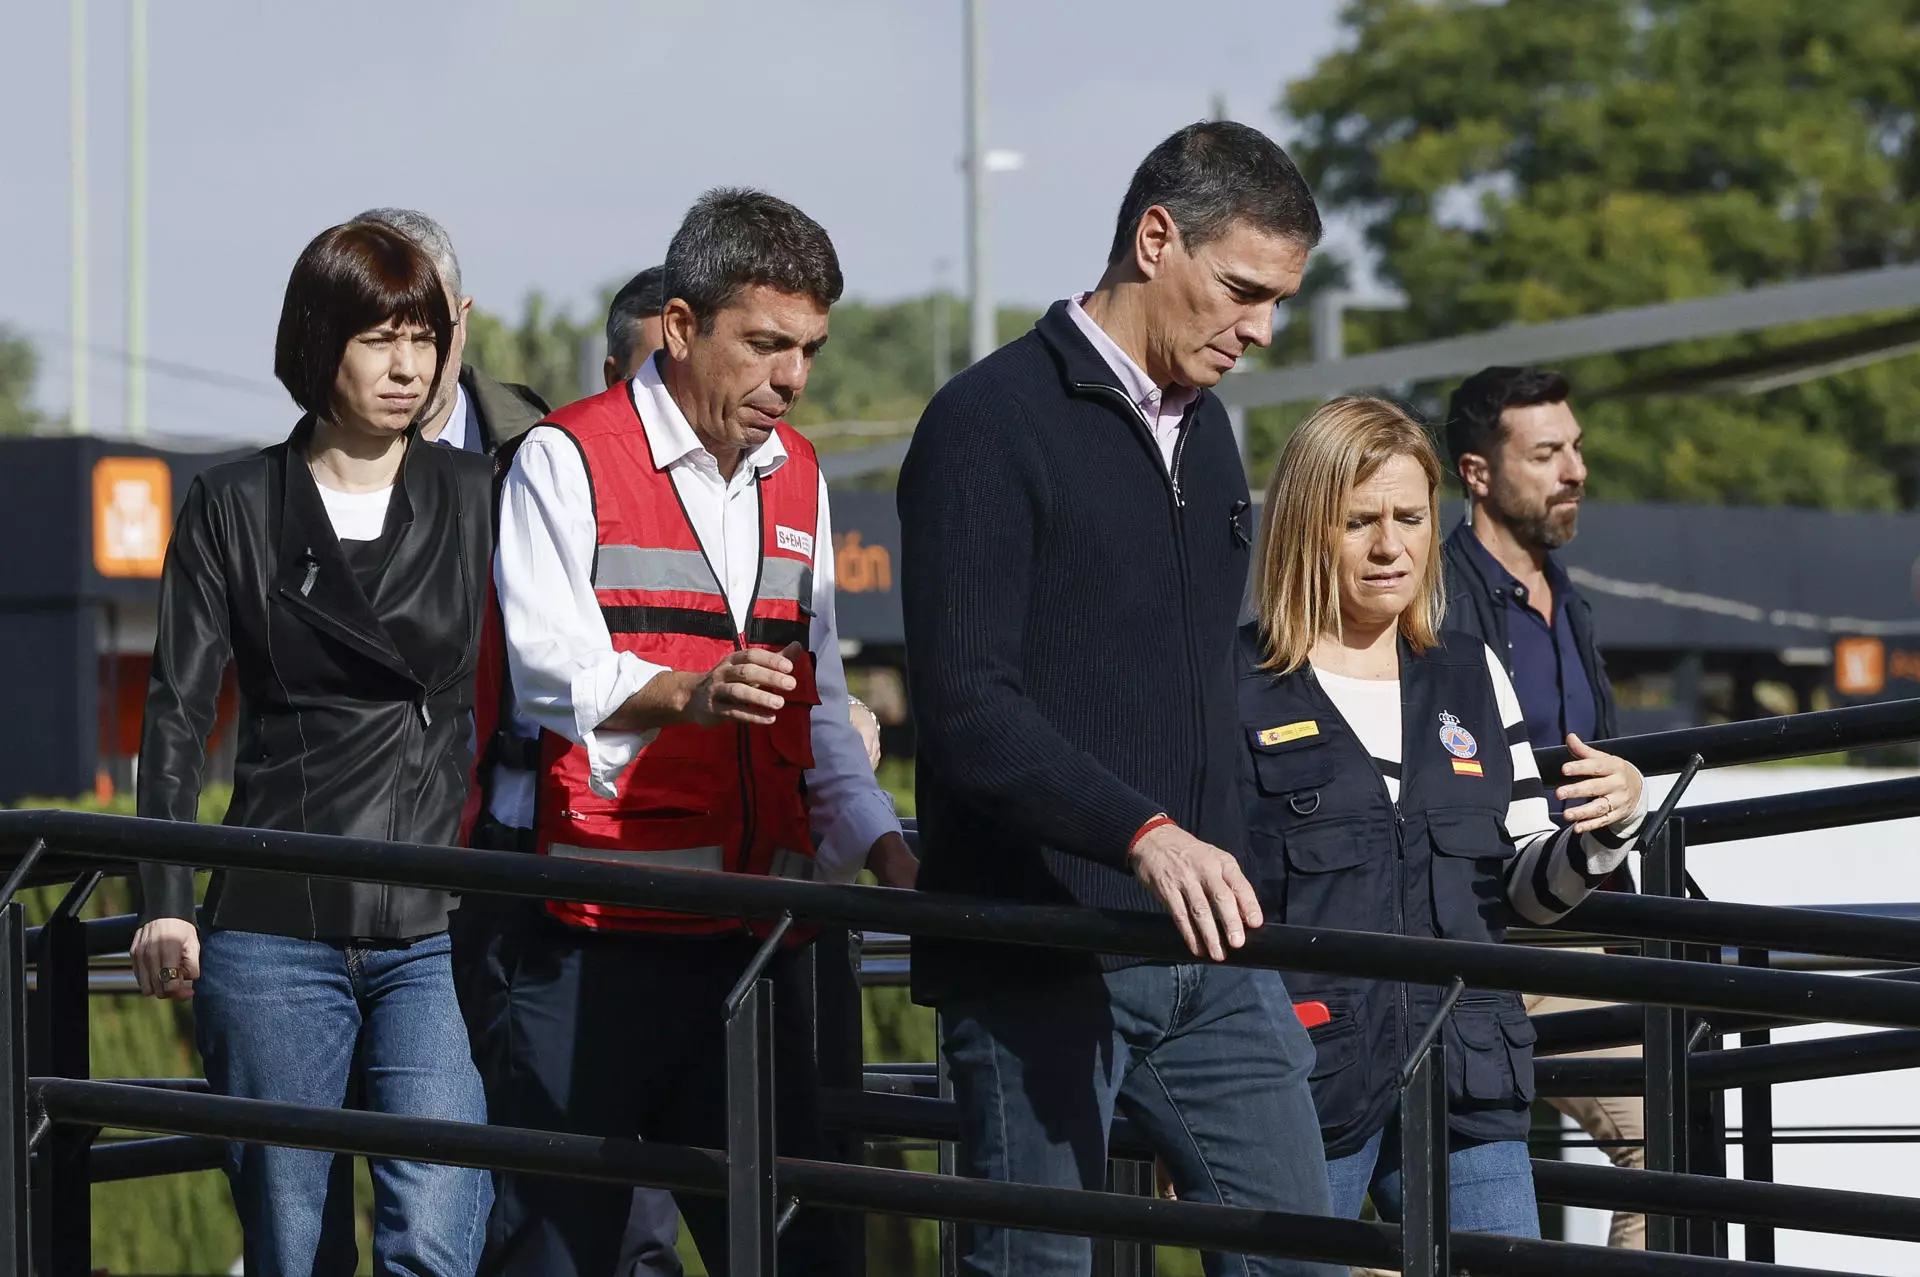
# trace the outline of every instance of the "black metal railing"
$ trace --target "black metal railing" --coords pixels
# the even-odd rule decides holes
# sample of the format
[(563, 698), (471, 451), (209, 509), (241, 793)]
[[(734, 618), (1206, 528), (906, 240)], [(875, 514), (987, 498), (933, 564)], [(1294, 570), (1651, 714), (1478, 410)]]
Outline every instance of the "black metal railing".
[[(769, 987), (749, 977), (729, 1000), (728, 1068), (735, 1115), (724, 1150), (703, 1150), (234, 1099), (186, 1085), (88, 1079), (85, 1017), (87, 956), (125, 950), (130, 920), (81, 923), (77, 913), (100, 875), (143, 861), (250, 870), (819, 925), (904, 936), (932, 935), (1188, 961), (1171, 923), (1152, 917), (339, 838), (188, 825), (66, 812), (0, 812), (0, 846), (11, 859), (9, 887), (78, 869), (73, 889), (46, 924), (28, 931), (15, 904), (0, 915), (0, 1030), (11, 1049), (0, 1059), (0, 1276), (89, 1272), (86, 1189), (93, 1182), (209, 1166), (229, 1139), (727, 1194), (736, 1273), (769, 1273), (783, 1212), (791, 1203), (1066, 1232), (1113, 1239), (1432, 1272), (1688, 1275), (1745, 1271), (1721, 1258), (1726, 1223), (1747, 1223), (1750, 1257), (1769, 1252), (1773, 1226), (1916, 1240), (1919, 1199), (1727, 1180), (1716, 1172), (1727, 1134), (1712, 1109), (1720, 1088), (1745, 1087), (1759, 1100), (1772, 1083), (1920, 1063), (1920, 983), (1907, 972), (1847, 977), (1721, 963), (1736, 949), (1757, 965), (1774, 951), (1920, 964), (1920, 922), (1685, 900), (1687, 847), (1697, 824), (1716, 839), (1854, 823), (1863, 802), (1874, 820), (1920, 814), (1920, 784), (1888, 783), (1685, 809), (1646, 854), (1648, 898), (1590, 901), (1567, 926), (1640, 939), (1649, 957), (1529, 949), (1268, 925), (1231, 961), (1288, 970), (1548, 993), (1646, 1006), (1573, 1013), (1561, 1042), (1639, 1038), (1644, 1060), (1542, 1060), (1542, 1090), (1648, 1096), (1648, 1171), (1536, 1163), (1541, 1200), (1648, 1212), (1656, 1252), (1644, 1254), (1446, 1232), (1446, 1104), (1435, 1052), (1423, 1048), (1405, 1062), (1410, 1198), (1404, 1227), (774, 1158), (764, 1087)], [(1609, 743), (1651, 772), (1863, 747), (1920, 736), (1920, 701)], [(956, 1120), (927, 1073), (889, 1073), (825, 1097), (830, 1115), (864, 1132), (951, 1141)], [(1877, 1026), (1892, 1031), (1806, 1043), (1717, 1048), (1719, 1034), (1818, 1020)], [(1771, 1124), (1750, 1101), (1744, 1135), (1749, 1178), (1769, 1160)], [(1145, 1152), (1122, 1121), (1113, 1132), (1117, 1157)], [(95, 1144), (103, 1127), (149, 1132), (157, 1137)]]

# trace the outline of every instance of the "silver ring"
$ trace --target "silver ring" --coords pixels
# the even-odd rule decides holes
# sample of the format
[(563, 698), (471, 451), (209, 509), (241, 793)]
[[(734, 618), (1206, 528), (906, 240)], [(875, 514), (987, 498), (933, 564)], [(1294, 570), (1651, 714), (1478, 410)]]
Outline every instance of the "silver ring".
[(1610, 816), (1614, 808), (1609, 796), (1602, 795), (1602, 800), (1606, 802), (1607, 806), (1605, 815)]

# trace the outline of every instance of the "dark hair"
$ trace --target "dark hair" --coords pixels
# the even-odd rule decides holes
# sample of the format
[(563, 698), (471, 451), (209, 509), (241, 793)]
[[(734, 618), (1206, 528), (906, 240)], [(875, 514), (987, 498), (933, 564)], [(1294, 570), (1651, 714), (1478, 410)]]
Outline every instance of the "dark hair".
[(836, 252), (824, 228), (793, 205), (760, 191), (743, 188), (717, 188), (704, 193), (690, 209), (669, 245), (665, 262), (664, 298), (684, 300), (699, 322), (701, 333), (711, 332), (714, 317), (744, 289), (758, 285), (809, 297), (823, 307), (831, 307), (842, 295), (843, 279)]
[(335, 381), (345, 349), (355, 335), (390, 319), (431, 329), (438, 356), (433, 382), (422, 402), (432, 403), (452, 343), (453, 327), (446, 290), (433, 259), (407, 235), (379, 222), (356, 222), (333, 227), (313, 238), (296, 261), (288, 282), (276, 337), (274, 372), (301, 409), (320, 416), (329, 410)]
[(637, 342), (639, 325), (646, 318), (658, 316), (664, 307), (664, 266), (652, 266), (638, 273), (617, 292), (610, 302), (605, 326), (607, 353), (623, 368), (630, 360)]
[(1508, 408), (1565, 402), (1571, 392), (1570, 382), (1559, 372), (1528, 367), (1494, 366), (1483, 369), (1466, 379), (1450, 396), (1445, 431), (1450, 464), (1457, 475), (1461, 457), (1469, 453), (1491, 458), (1502, 438), (1502, 412)]
[(1109, 265), (1130, 252), (1140, 220), (1155, 204), (1167, 210), (1189, 253), (1223, 233), (1235, 221), (1246, 221), (1260, 231), (1301, 241), (1308, 249), (1318, 244), (1323, 231), (1320, 216), (1306, 181), (1285, 151), (1259, 130), (1233, 121), (1208, 121), (1186, 126), (1156, 146), (1136, 169), (1119, 212)]

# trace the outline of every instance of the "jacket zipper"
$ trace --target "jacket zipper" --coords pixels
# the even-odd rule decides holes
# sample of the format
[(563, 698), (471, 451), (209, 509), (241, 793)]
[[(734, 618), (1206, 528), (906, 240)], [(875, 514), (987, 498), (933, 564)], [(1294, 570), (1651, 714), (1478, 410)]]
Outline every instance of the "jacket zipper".
[[(1180, 469), (1189, 435), (1197, 417), (1197, 401), (1182, 423), (1170, 463), (1161, 470), (1169, 492), (1180, 587), (1183, 623), (1183, 648), (1191, 692), (1188, 701), (1191, 708), (1190, 726), (1199, 763), (1190, 785), (1186, 818), (1181, 825), (1197, 824), (1207, 776), (1207, 762), (1199, 664), (1194, 648), (1191, 621), (1192, 591), (1184, 531), (1184, 497), (1180, 485)], [(1136, 405), (1115, 387), (1095, 382), (1075, 384), (1077, 389), (1098, 394), (1122, 404), (1124, 415), (1148, 448), (1151, 456), (1158, 460), (1159, 450)]]
[[(1387, 798), (1395, 825), (1394, 908), (1395, 934), (1407, 936), (1406, 889), (1406, 845), (1405, 822), (1400, 800), (1394, 797), (1378, 764), (1363, 745), (1361, 750), (1375, 776), (1381, 794)], [(1411, 1013), (1406, 981), (1395, 981), (1397, 1011), (1395, 1033), (1398, 1058), (1404, 1060), (1410, 1050), (1408, 1027)], [(1402, 796), (1412, 777), (1407, 762), (1409, 755), (1404, 673), (1402, 669)], [(1329, 711), (1338, 717), (1339, 711), (1318, 681), (1310, 664), (1307, 669), (1314, 685)]]

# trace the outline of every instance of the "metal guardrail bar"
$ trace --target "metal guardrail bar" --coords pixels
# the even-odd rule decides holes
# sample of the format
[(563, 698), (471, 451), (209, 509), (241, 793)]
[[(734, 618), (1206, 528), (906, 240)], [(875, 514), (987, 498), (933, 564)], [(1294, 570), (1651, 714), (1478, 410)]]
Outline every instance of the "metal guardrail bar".
[(1682, 808), (1679, 814), (1686, 820), (1689, 845), (1715, 843), (1841, 827), (1920, 816), (1920, 776), (1783, 794), (1748, 798)]
[[(1690, 754), (1700, 753), (1710, 768), (1815, 755), (1849, 749), (1870, 748), (1920, 739), (1920, 698), (1696, 727), (1595, 742), (1596, 747), (1627, 759), (1648, 776), (1678, 772)], [(1565, 747), (1535, 751), (1544, 780), (1549, 787), (1560, 781), (1560, 768), (1572, 757)]]
[(153, 1138), (97, 1143), (91, 1148), (88, 1166), (89, 1180), (93, 1184), (219, 1169), (224, 1165), (228, 1142), (196, 1136), (163, 1136)]
[(1920, 1215), (1912, 1199), (1886, 1195), (1719, 1178), (1705, 1175), (1681, 1175), (1535, 1159), (1532, 1170), (1539, 1200), (1564, 1205), (1714, 1219), (1732, 1223), (1758, 1223), (1804, 1231), (1920, 1242)]
[[(1903, 1030), (1697, 1052), (1689, 1056), (1690, 1087), (1695, 1090), (1718, 1090), (1883, 1072), (1920, 1066), (1920, 1031)], [(1640, 1060), (1575, 1058), (1536, 1061), (1536, 1079), (1543, 1095), (1627, 1095), (1644, 1093), (1645, 1071)]]
[[(1763, 1216), (1782, 1227), (1885, 1238), (1899, 1228), (1901, 1239), (1920, 1240), (1920, 1202), (1904, 1197), (1723, 1180), (1709, 1175), (1668, 1175), (1536, 1160), (1533, 1172), (1543, 1200), (1607, 1209), (1660, 1210), (1672, 1215), (1727, 1218), (1741, 1223), (1748, 1215)], [(958, 1134), (958, 1111), (951, 1101), (922, 1097), (833, 1094), (827, 1109), (830, 1116), (895, 1135), (928, 1140), (951, 1140)], [(1111, 1148), (1120, 1157), (1152, 1156), (1132, 1128), (1116, 1121)], [(1605, 1173), (1590, 1179), (1557, 1178), (1549, 1171), (1564, 1166)], [(1579, 1200), (1552, 1194), (1579, 1192)]]
[[(1560, 929), (1583, 930), (1618, 936), (1873, 959), (1920, 964), (1920, 922), (1801, 909), (1596, 891), (1553, 926)], [(1687, 817), (1688, 843), (1697, 845), (1695, 820)]]
[[(41, 837), (78, 856), (293, 873), (339, 879), (673, 910), (704, 915), (770, 920), (789, 910), (803, 920), (831, 925), (1184, 961), (1192, 960), (1170, 921), (1161, 916), (1058, 906), (1014, 905), (914, 892), (536, 857), (516, 854), (55, 811), (0, 811), (0, 843)], [(1271, 924), (1253, 933), (1231, 960), (1246, 965), (1438, 984), (1461, 978), (1473, 987), (1514, 989), (1576, 997), (1904, 1028), (1920, 1026), (1920, 987), (1900, 982), (1555, 951), (1519, 951), (1495, 945)]]
[[(407, 1159), (719, 1194), (725, 1190), (725, 1165), (719, 1152), (669, 1145), (122, 1086), (107, 1082), (36, 1078), (28, 1084), (34, 1105), (55, 1121), (302, 1147), (348, 1155)], [(1390, 1268), (1399, 1262), (1398, 1229), (1383, 1224), (985, 1181), (784, 1158), (777, 1163), (780, 1189), (812, 1205), (1197, 1248), (1227, 1253), (1284, 1255), (1336, 1263)], [(1747, 1277), (1749, 1266), (1727, 1260), (1614, 1251), (1605, 1248), (1454, 1232), (1450, 1246), (1461, 1268), (1495, 1277)], [(1860, 1277), (1781, 1265), (1768, 1277)]]

